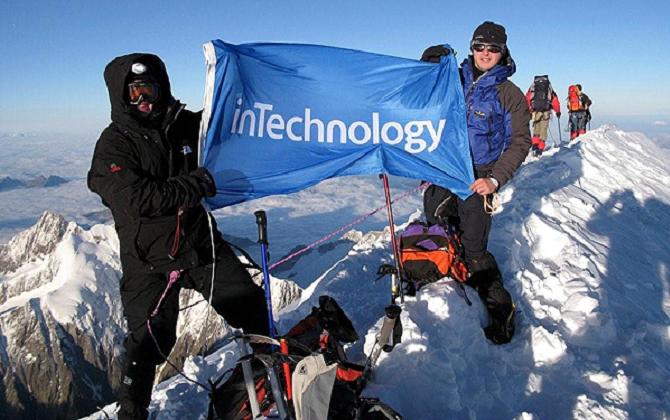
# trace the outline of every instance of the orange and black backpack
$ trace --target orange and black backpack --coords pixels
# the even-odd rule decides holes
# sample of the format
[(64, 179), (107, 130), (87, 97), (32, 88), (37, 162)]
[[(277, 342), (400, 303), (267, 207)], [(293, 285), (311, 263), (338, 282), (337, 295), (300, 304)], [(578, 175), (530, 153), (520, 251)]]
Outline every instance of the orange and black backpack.
[(568, 110), (571, 112), (584, 110), (584, 108), (581, 99), (581, 93), (579, 89), (576, 85), (569, 86), (567, 102), (568, 102)]
[(447, 276), (464, 283), (468, 277), (468, 271), (462, 255), (462, 247), (458, 233), (454, 230), (438, 224), (430, 225), (417, 221), (409, 224), (400, 236), (400, 250), (403, 274), (406, 280), (415, 283), (418, 289), (421, 285), (433, 282)]

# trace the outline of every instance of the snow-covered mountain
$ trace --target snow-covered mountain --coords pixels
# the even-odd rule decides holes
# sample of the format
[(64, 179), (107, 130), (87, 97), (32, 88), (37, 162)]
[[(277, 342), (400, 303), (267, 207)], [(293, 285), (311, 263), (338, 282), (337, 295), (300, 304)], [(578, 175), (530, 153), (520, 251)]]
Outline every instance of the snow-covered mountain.
[[(560, 148), (528, 161), (501, 193), (502, 206), (495, 218), (489, 247), (499, 260), (506, 284), (518, 306), (517, 332), (511, 343), (497, 347), (486, 340), (481, 328), (487, 322), (484, 308), (473, 290), (466, 289), (473, 306), (468, 306), (451, 281), (441, 281), (422, 289), (402, 305), (403, 342), (390, 353), (383, 353), (366, 393), (381, 398), (409, 419), (478, 418), (556, 419), (579, 418), (599, 419), (662, 418), (670, 417), (670, 260), (670, 156), (642, 134), (624, 132), (605, 125)], [(0, 277), (0, 364), (6, 401), (0, 409), (22, 409), (7, 396), (35, 394), (38, 385), (25, 381), (30, 365), (43, 370), (78, 353), (71, 351), (87, 340), (100, 346), (97, 358), (82, 358), (99, 373), (114, 369), (111, 356), (118, 352), (122, 324), (117, 286), (120, 273), (114, 231), (109, 225), (95, 225), (87, 229), (46, 214), (38, 223), (55, 241), (19, 238), (0, 249), (0, 267), (13, 263)], [(389, 232), (382, 212), (274, 271), (278, 277), (294, 280), (303, 290), (298, 300), (278, 313), (280, 333), (307, 314), (323, 293), (336, 298), (353, 322), (362, 340), (347, 350), (351, 360), (360, 361), (369, 353), (389, 296), (388, 278), (375, 282), (377, 266), (390, 260)], [(275, 261), (301, 245), (308, 244), (383, 203), (378, 180), (371, 178), (340, 178), (290, 196), (270, 197), (215, 212), (220, 227), (227, 237), (255, 252), (253, 212), (257, 207), (268, 210), (271, 252)], [(160, 419), (204, 418), (207, 412), (207, 392), (178, 375), (155, 386), (150, 410)], [(184, 374), (205, 384), (236, 363), (235, 347), (226, 344), (211, 355), (186, 357)], [(71, 383), (88, 383), (89, 392), (97, 387), (105, 402), (116, 385), (106, 377), (81, 375), (73, 363)], [(399, 226), (420, 215), (420, 198), (416, 195), (397, 204), (396, 222)], [(192, 344), (205, 316), (202, 303), (201, 313), (179, 328), (195, 330), (181, 342)], [(414, 187), (416, 181), (394, 180), (394, 193)], [(109, 405), (89, 419), (114, 418), (114, 407)], [(23, 401), (41, 408), (54, 407), (55, 396), (45, 402)], [(20, 253), (17, 243), (33, 243), (34, 253)], [(27, 353), (24, 343), (31, 336), (41, 337)], [(60, 371), (50, 367), (49, 378), (60, 378)], [(80, 414), (85, 412), (74, 398), (70, 403)]]
[[(117, 237), (112, 225), (96, 225), (87, 231), (73, 222), (67, 223), (61, 216), (45, 212), (34, 226), (11, 239), (7, 245), (0, 245), (0, 373), (2, 377), (0, 411), (11, 414), (10, 418), (76, 418), (94, 411), (97, 406), (113, 401), (120, 382), (121, 368), (119, 357), (125, 326), (123, 318), (118, 285), (121, 275)], [(217, 316), (208, 315), (207, 329), (201, 328), (207, 315), (204, 302), (198, 294), (184, 290), (180, 298), (182, 307), (197, 304), (183, 312), (178, 325), (178, 339), (169, 359), (180, 368), (186, 356), (198, 354), (205, 345), (209, 347), (230, 332), (230, 328)], [(300, 296), (300, 288), (289, 280), (272, 284), (274, 309), (278, 310)], [(158, 376), (159, 381), (176, 373), (168, 366), (162, 366)]]
[(117, 360), (123, 331), (122, 313), (118, 303), (118, 280), (120, 273), (117, 237), (111, 226), (98, 225), (87, 231), (55, 214), (45, 212), (33, 227), (17, 235), (6, 245), (0, 246), (0, 368), (4, 398), (0, 402), (5, 413), (33, 418), (62, 418), (82, 415), (110, 397), (120, 374), (120, 366)]

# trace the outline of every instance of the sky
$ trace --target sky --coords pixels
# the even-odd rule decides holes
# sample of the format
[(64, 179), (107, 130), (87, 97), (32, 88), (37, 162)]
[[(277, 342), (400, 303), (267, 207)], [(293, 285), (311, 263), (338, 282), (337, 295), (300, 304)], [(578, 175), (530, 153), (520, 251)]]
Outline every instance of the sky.
[(474, 27), (488, 19), (505, 25), (508, 35), (508, 45), (517, 65), (517, 73), (511, 78), (525, 93), (535, 74), (548, 74), (561, 99), (567, 96), (567, 86), (579, 82), (593, 101), (594, 123), (616, 123), (623, 128), (655, 133), (670, 133), (670, 87), (665, 70), (670, 66), (670, 56), (662, 50), (670, 44), (670, 3), (663, 1), (617, 1), (509, 2), (482, 0), (475, 3), (429, 0), (376, 2), (343, 0), (338, 2), (292, 1), (141, 1), (0, 1), (0, 132), (97, 133), (108, 124), (110, 110), (102, 73), (106, 64), (116, 56), (139, 51), (156, 53), (166, 61), (174, 95), (193, 109), (202, 108), (206, 65), (201, 46), (214, 38), (233, 43), (264, 42), (294, 42), (344, 47), (409, 58), (418, 58), (427, 46), (448, 42), (456, 49), (460, 62), (465, 56)]

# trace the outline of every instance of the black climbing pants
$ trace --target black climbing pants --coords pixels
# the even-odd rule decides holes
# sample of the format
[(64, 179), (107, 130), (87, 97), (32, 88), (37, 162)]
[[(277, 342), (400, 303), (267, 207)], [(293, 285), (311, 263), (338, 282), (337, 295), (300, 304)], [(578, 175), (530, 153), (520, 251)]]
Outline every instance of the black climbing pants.
[[(146, 408), (149, 403), (156, 366), (165, 361), (161, 353), (167, 357), (176, 341), (176, 329), (179, 311), (179, 293), (182, 288), (193, 289), (201, 293), (206, 300), (210, 294), (212, 264), (182, 271), (178, 280), (165, 295), (155, 316), (151, 316), (165, 290), (168, 283), (168, 273), (156, 273), (146, 274), (124, 273), (121, 283), (121, 297), (129, 331), (124, 342), (126, 357), (124, 365), (120, 399), (121, 405), (120, 419), (124, 408), (133, 413), (125, 418), (146, 418)], [(248, 272), (226, 243), (218, 248), (212, 306), (231, 326), (242, 329), (247, 333), (268, 335), (267, 309), (263, 289), (252, 282)], [(148, 319), (157, 344), (149, 332), (147, 324)]]

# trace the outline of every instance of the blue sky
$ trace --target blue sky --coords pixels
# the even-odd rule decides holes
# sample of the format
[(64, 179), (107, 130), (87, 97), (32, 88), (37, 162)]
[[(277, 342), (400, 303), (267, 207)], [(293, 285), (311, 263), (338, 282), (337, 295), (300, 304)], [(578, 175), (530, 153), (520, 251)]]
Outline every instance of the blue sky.
[(218, 38), (234, 43), (263, 41), (311, 43), (345, 47), (416, 59), (426, 46), (447, 42), (457, 50), (460, 62), (465, 56), (473, 29), (484, 20), (498, 21), (507, 28), (510, 49), (519, 69), (512, 80), (525, 92), (535, 74), (548, 74), (561, 98), (565, 98), (568, 84), (581, 83), (593, 101), (594, 123), (611, 122), (642, 131), (670, 131), (670, 85), (667, 74), (670, 63), (670, 54), (663, 49), (670, 47), (670, 4), (664, 1), (590, 1), (518, 2), (481, 0), (476, 2), (416, 1), (254, 1), (141, 1), (31, 1), (1, 0), (0, 20), (0, 132), (98, 132), (109, 122), (109, 106), (102, 74), (105, 65), (115, 56), (137, 51), (155, 52), (165, 60), (171, 77), (174, 95), (194, 109), (202, 106), (205, 66), (202, 50), (202, 43)]

